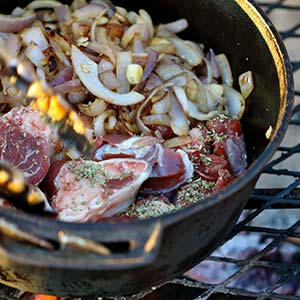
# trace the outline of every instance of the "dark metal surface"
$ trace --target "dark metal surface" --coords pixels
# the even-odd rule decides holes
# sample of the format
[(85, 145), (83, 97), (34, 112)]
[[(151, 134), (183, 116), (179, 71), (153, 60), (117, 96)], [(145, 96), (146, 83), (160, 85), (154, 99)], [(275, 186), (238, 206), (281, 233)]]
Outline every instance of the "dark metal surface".
[[(142, 3), (138, 1), (129, 2), (149, 9), (153, 13), (158, 4), (162, 8), (157, 18), (164, 21), (184, 16), (190, 20), (192, 32), (196, 33), (193, 39), (198, 39), (217, 49), (229, 54), (229, 58), (233, 63), (233, 71), (236, 76), (247, 69), (252, 69), (257, 76), (256, 91), (250, 99), (243, 123), (248, 144), (249, 161), (254, 162), (259, 155), (259, 160), (251, 166), (247, 174), (228, 189), (207, 203), (161, 219), (161, 226), (158, 232), (161, 236), (161, 248), (158, 243), (150, 252), (151, 256), (145, 256), (141, 250), (150, 239), (158, 223), (153, 221), (122, 224), (76, 225), (47, 221), (28, 216), (5, 212), (0, 212), (5, 217), (19, 225), (25, 230), (53, 241), (57, 241), (57, 232), (62, 229), (108, 244), (131, 240), (137, 242), (136, 250), (128, 253), (115, 253), (110, 260), (100, 259), (94, 255), (67, 250), (50, 253), (1, 237), (1, 243), (6, 252), (0, 272), (0, 280), (12, 286), (35, 291), (67, 295), (90, 295), (100, 294), (104, 296), (133, 293), (161, 283), (190, 288), (196, 288), (198, 293), (205, 289), (204, 294), (189, 298), (176, 299), (213, 299), (214, 295), (227, 294), (226, 299), (232, 294), (237, 295), (242, 300), (242, 296), (252, 297), (253, 293), (226, 287), (233, 277), (215, 285), (200, 283), (185, 279), (170, 279), (183, 273), (209, 254), (227, 236), (242, 210), (251, 192), (262, 167), (274, 152), (284, 133), (288, 121), (292, 94), (290, 73), (287, 79), (289, 85), (287, 106), (280, 104), (276, 69), (266, 45), (256, 28), (236, 5), (234, 1), (209, 1), (189, 0), (182, 8), (182, 1), (156, 1)], [(248, 221), (260, 211), (268, 207), (267, 194), (256, 191), (256, 195), (249, 203), (259, 202), (261, 208), (248, 216)], [(261, 154), (268, 142), (263, 135), (270, 124), (275, 128), (277, 119), (282, 117), (275, 136), (266, 151)], [(259, 254), (249, 264), (241, 260), (231, 261), (242, 267), (235, 276), (254, 266), (262, 264), (261, 258), (263, 254)], [(286, 232), (268, 232), (277, 236), (268, 248), (273, 247), (287, 236), (294, 236), (297, 223)], [(242, 230), (262, 231), (262, 228), (245, 227), (245, 223), (239, 223), (232, 232), (230, 237)], [(15, 291), (5, 289), (2, 297), (7, 300), (20, 298)], [(271, 200), (286, 198), (296, 183), (284, 192), (280, 192), (272, 196)], [(133, 298), (138, 299), (155, 296), (154, 290), (151, 289)], [(293, 267), (286, 275), (285, 280), (299, 270)], [(263, 299), (269, 298), (275, 288), (267, 290)], [(235, 32), (237, 22), (244, 24), (239, 33)], [(211, 257), (210, 260), (228, 260), (228, 258)], [(280, 49), (284, 52), (280, 39), (278, 40)], [(200, 13), (190, 14), (191, 8)], [(286, 68), (290, 67), (285, 56)], [(4, 262), (5, 258), (9, 260), (9, 266)], [(172, 299), (171, 297), (161, 298), (152, 299)]]

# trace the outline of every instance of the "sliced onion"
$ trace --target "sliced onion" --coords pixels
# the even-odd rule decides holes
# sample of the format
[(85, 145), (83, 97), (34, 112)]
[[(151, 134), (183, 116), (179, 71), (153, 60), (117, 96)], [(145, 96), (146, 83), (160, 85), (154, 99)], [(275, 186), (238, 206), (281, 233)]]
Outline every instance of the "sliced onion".
[(61, 84), (54, 87), (55, 91), (60, 94), (66, 94), (70, 92), (76, 92), (81, 91), (81, 90), (83, 87), (80, 80), (79, 79), (76, 79), (72, 80), (66, 81)]
[(117, 90), (117, 92), (122, 94), (127, 93), (128, 93), (130, 89), (130, 85), (127, 79), (126, 74), (128, 66), (130, 65), (132, 61), (132, 57), (131, 52), (127, 51), (117, 52), (116, 74), (117, 78), (119, 82), (119, 86)]
[(69, 60), (66, 56), (66, 55), (62, 49), (62, 47), (55, 41), (54, 41), (51, 37), (49, 41), (51, 46), (55, 51), (55, 53), (56, 55), (63, 64), (67, 66), (70, 66), (71, 64)]
[(242, 116), (244, 112), (245, 108), (245, 101), (241, 94), (239, 92), (232, 88), (225, 85), (224, 86), (224, 94), (227, 100), (227, 104), (228, 114), (230, 117), (236, 117), (240, 119)]
[(69, 66), (67, 66), (57, 73), (54, 77), (49, 83), (50, 86), (54, 87), (64, 83), (65, 82), (71, 80), (73, 76), (73, 67)]
[(85, 101), (87, 96), (85, 92), (82, 91), (74, 92), (73, 91), (67, 94), (68, 103), (69, 102), (73, 104), (77, 104)]
[(184, 135), (186, 136), (181, 136), (169, 139), (164, 142), (163, 145), (166, 148), (176, 148), (181, 147), (188, 144), (192, 142), (192, 138), (188, 135)]
[(39, 77), (39, 80), (44, 81), (46, 81), (46, 75), (44, 69), (43, 69), (39, 67), (36, 69), (36, 74), (38, 79)]
[(176, 49), (176, 51), (177, 55), (187, 62), (192, 66), (197, 66), (201, 63), (203, 58), (202, 53), (199, 47), (196, 43), (189, 41), (184, 41), (178, 38), (173, 38), (169, 39), (171, 40)]
[(187, 75), (185, 73), (181, 73), (183, 74), (180, 74), (170, 79), (168, 82), (171, 82), (175, 84), (173, 85), (180, 86), (182, 87), (187, 85)]
[(153, 90), (159, 86), (163, 84), (163, 81), (157, 76), (158, 75), (152, 74), (147, 81), (146, 86), (145, 84), (144, 90), (147, 92), (149, 92)]
[(102, 59), (101, 60), (98, 65), (98, 72), (99, 74), (103, 73), (107, 71), (112, 71), (114, 67), (112, 63), (111, 62), (104, 58)]
[(1, 32), (11, 33), (14, 32), (18, 32), (25, 28), (25, 27), (29, 26), (35, 21), (36, 17), (36, 15), (32, 12), (26, 12), (24, 15), (20, 16), (15, 16), (0, 14), (0, 28)]
[(195, 119), (199, 121), (206, 121), (212, 118), (221, 113), (221, 111), (219, 110), (214, 110), (207, 113), (204, 113), (200, 112), (198, 108), (193, 102), (189, 101), (188, 102), (188, 116)]
[(97, 41), (97, 26), (100, 25), (105, 25), (103, 24), (104, 22), (102, 21), (108, 21), (107, 17), (106, 20), (103, 20), (103, 16), (107, 13), (107, 9), (103, 9), (103, 11), (98, 15), (97, 16), (94, 20), (91, 26), (90, 33), (90, 37), (91, 41)]
[(165, 24), (164, 25), (165, 28), (170, 31), (176, 34), (184, 30), (188, 27), (188, 21), (185, 19), (179, 19), (179, 20)]
[(101, 15), (105, 8), (103, 6), (95, 4), (88, 4), (78, 9), (73, 12), (73, 17), (74, 17), (79, 21), (83, 20), (84, 21), (90, 21), (90, 22), (99, 15)]
[(110, 22), (109, 22), (106, 27), (107, 29), (107, 33), (109, 38), (112, 39), (116, 38), (119, 39), (123, 36), (124, 29), (124, 25), (116, 23)]
[(29, 59), (36, 67), (40, 67), (42, 68), (44, 64), (44, 62), (46, 58), (42, 50), (38, 46), (34, 44), (31, 44), (26, 48), (25, 53), (25, 54)]
[(101, 99), (95, 98), (97, 99), (93, 102), (89, 102), (88, 104), (80, 104), (78, 105), (79, 111), (90, 117), (96, 117), (102, 114), (107, 109), (108, 103)]
[(154, 114), (156, 115), (152, 115), (144, 116), (142, 119), (144, 124), (147, 125), (158, 125), (165, 126), (169, 127), (171, 122), (171, 119), (168, 115), (164, 114)]
[(156, 27), (156, 36), (159, 37), (168, 38), (175, 37), (175, 34), (169, 30), (167, 29), (166, 28), (163, 24), (161, 24)]
[(149, 59), (149, 57), (148, 53), (142, 52), (144, 53), (133, 53), (132, 58), (132, 63), (134, 64), (138, 64), (144, 67), (146, 66)]
[(248, 98), (249, 94), (250, 95), (254, 88), (254, 86), (252, 72), (250, 71), (244, 73), (239, 76), (239, 82), (241, 93), (244, 99)]
[(137, 13), (133, 11), (129, 11), (127, 15), (127, 19), (131, 24), (135, 24), (137, 21), (138, 14)]
[(116, 11), (116, 7), (113, 5), (111, 1), (103, 0), (93, 0), (89, 3), (94, 4), (100, 5), (104, 7), (108, 10), (108, 14), (109, 18), (112, 18)]
[(155, 73), (158, 74), (163, 80), (167, 81), (183, 72), (183, 70), (178, 64), (172, 63), (168, 63), (170, 64), (162, 64), (157, 67), (156, 66)]
[(140, 35), (141, 37), (141, 33), (143, 29), (144, 24), (134, 24), (126, 30), (121, 40), (121, 45), (123, 48), (127, 48), (128, 45), (133, 39), (136, 35)]
[(173, 89), (177, 99), (179, 102), (184, 112), (187, 114), (189, 110), (189, 101), (186, 95), (185, 91), (182, 87), (176, 86), (174, 86)]
[(32, 28), (25, 29), (21, 34), (21, 36), (24, 42), (27, 46), (31, 44), (32, 42), (38, 46), (42, 50), (46, 50), (49, 46), (49, 44), (42, 31), (40, 27), (30, 27)]
[(212, 68), (210, 63), (207, 59), (203, 57), (203, 61), (205, 62), (206, 68), (206, 77), (205, 75), (203, 79), (201, 75), (201, 82), (205, 84), (209, 84), (213, 82), (213, 73)]
[(173, 45), (172, 43), (162, 43), (164, 44), (151, 45), (150, 48), (155, 51), (159, 53), (160, 54), (167, 54), (171, 55), (176, 53), (176, 49)]
[(220, 77), (220, 73), (216, 60), (216, 56), (213, 50), (213, 49), (210, 48), (208, 53), (207, 54), (207, 59), (210, 63), (212, 70), (213, 76), (214, 78), (218, 78)]
[(186, 115), (185, 115), (184, 111), (176, 98), (173, 93), (170, 94), (171, 100), (171, 108), (169, 112), (169, 114), (171, 118), (171, 125), (170, 123), (171, 128), (175, 134), (179, 136), (186, 135), (188, 134), (189, 130), (189, 122)]
[(233, 85), (233, 78), (231, 68), (228, 60), (225, 54), (220, 54), (215, 57), (215, 59), (216, 61), (224, 84), (230, 87)]
[(114, 73), (110, 70), (107, 71), (100, 74), (100, 78), (102, 82), (105, 86), (107, 88), (111, 90), (115, 90), (119, 88), (120, 87), (120, 83), (118, 79), (116, 77)]
[(174, 84), (167, 83), (165, 84), (163, 84), (154, 89), (147, 98), (138, 109), (136, 117), (136, 121), (137, 125), (141, 132), (146, 133), (152, 132), (151, 131), (148, 127), (144, 125), (141, 119), (143, 111), (148, 105), (156, 94), (162, 90), (167, 89), (167, 88), (172, 86)]
[(62, 49), (65, 55), (69, 56), (70, 54), (71, 56), (71, 49), (70, 45), (65, 38), (61, 35), (55, 32), (54, 35), (51, 36), (51, 40), (52, 38)]
[(107, 122), (106, 129), (109, 131), (113, 131), (117, 123), (117, 120), (115, 116), (113, 115), (111, 115), (108, 120)]
[(115, 111), (110, 109), (111, 110), (107, 110), (94, 119), (94, 126), (95, 136), (97, 137), (104, 136), (106, 133), (106, 122), (108, 122), (109, 118), (115, 114)]
[(152, 114), (164, 114), (168, 113), (171, 107), (171, 103), (170, 98), (168, 93), (167, 96), (157, 102), (153, 104), (151, 111)]
[(99, 27), (97, 31), (97, 36), (96, 34), (95, 39), (94, 41), (92, 40), (94, 42), (98, 42), (100, 45), (103, 44), (108, 45), (108, 41), (109, 43), (106, 27)]
[(151, 49), (149, 49), (148, 54), (148, 61), (145, 68), (143, 75), (142, 80), (143, 81), (149, 78), (149, 77), (152, 73), (156, 65), (156, 64), (158, 57), (158, 53), (155, 51)]
[(146, 98), (144, 96), (136, 92), (132, 91), (126, 94), (119, 94), (111, 91), (104, 86), (100, 81), (98, 77), (98, 69), (97, 64), (90, 59), (80, 51), (77, 47), (73, 45), (72, 48), (72, 60), (76, 73), (82, 82), (90, 92), (99, 98), (104, 99), (111, 104), (124, 106), (125, 105), (132, 105), (141, 102)]
[(88, 49), (90, 49), (102, 55), (104, 55), (109, 58), (110, 61), (114, 64), (116, 64), (116, 54), (114, 50), (110, 45), (106, 44), (99, 43), (95, 42), (90, 42), (88, 46)]
[(54, 11), (57, 17), (57, 19), (59, 22), (63, 22), (66, 19), (70, 17), (70, 11), (69, 11), (67, 6), (65, 5), (62, 5), (54, 7)]
[(53, 8), (58, 7), (62, 5), (61, 2), (54, 0), (35, 0), (28, 4), (26, 8), (29, 9), (35, 10), (40, 9), (45, 9), (50, 8), (55, 9)]
[(140, 54), (145, 53), (145, 48), (143, 44), (139, 38), (134, 38), (133, 47), (133, 52), (136, 54)]
[(158, 53), (155, 51), (151, 49), (149, 49), (149, 52), (147, 64), (146, 64), (143, 75), (141, 79), (141, 83), (136, 86), (135, 89), (136, 90), (138, 91), (143, 89), (147, 82), (147, 80), (152, 74), (155, 68), (157, 61), (158, 57)]
[(148, 30), (150, 37), (149, 35), (149, 39), (152, 39), (154, 35), (154, 29), (152, 20), (149, 14), (145, 10), (141, 9), (142, 10), (139, 10), (140, 17), (146, 26)]

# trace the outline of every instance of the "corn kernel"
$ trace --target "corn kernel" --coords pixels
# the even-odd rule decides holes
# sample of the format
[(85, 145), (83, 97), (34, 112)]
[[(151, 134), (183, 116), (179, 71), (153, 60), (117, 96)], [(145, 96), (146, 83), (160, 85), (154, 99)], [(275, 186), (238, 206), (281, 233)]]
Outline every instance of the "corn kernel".
[(140, 65), (136, 64), (129, 64), (127, 68), (126, 76), (129, 83), (132, 84), (136, 84), (140, 83), (143, 75), (143, 69)]

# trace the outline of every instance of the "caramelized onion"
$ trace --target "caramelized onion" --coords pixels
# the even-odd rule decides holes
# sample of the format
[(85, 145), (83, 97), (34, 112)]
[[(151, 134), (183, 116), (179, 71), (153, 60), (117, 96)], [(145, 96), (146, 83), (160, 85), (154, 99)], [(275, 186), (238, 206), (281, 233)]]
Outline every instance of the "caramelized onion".
[(188, 23), (186, 19), (179, 19), (179, 20), (165, 24), (164, 25), (165, 28), (170, 31), (176, 34), (184, 30), (188, 27)]
[(226, 55), (222, 54), (220, 54), (215, 57), (215, 59), (216, 61), (224, 84), (230, 87), (233, 85), (233, 78), (231, 68), (227, 58)]
[(250, 71), (244, 73), (239, 76), (239, 82), (241, 93), (244, 99), (248, 98), (249, 94), (250, 95), (254, 88), (254, 86), (252, 72)]
[(24, 14), (25, 15), (19, 16), (15, 16), (0, 14), (0, 28), (1, 32), (11, 33), (14, 32), (18, 32), (26, 27), (31, 25), (35, 20), (36, 19), (36, 15), (29, 11)]
[(72, 48), (72, 59), (75, 70), (76, 73), (82, 82), (90, 92), (96, 96), (96, 97), (104, 99), (108, 102), (112, 104), (124, 106), (125, 105), (130, 105), (138, 103), (144, 100), (145, 97), (142, 95), (133, 91), (127, 94), (120, 94), (113, 92), (105, 87), (98, 78), (98, 71), (97, 64), (95, 63), (80, 51), (77, 47), (73, 45)]

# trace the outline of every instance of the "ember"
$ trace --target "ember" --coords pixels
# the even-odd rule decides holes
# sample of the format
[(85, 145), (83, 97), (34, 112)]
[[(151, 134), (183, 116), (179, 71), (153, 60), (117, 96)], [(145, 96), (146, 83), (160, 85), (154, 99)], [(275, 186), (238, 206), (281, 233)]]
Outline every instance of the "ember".
[(39, 294), (35, 296), (34, 300), (58, 300), (58, 297), (54, 296)]

